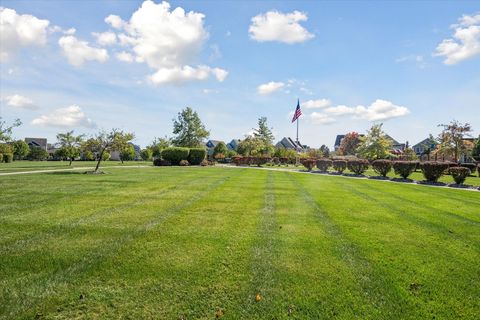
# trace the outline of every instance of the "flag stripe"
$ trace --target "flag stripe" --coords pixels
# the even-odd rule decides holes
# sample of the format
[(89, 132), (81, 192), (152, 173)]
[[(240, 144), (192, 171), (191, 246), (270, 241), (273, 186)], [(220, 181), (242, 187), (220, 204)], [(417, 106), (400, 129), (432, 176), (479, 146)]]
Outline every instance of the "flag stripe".
[(302, 114), (299, 103), (298, 101), (297, 105), (294, 115), (292, 119), (292, 123), (296, 121)]

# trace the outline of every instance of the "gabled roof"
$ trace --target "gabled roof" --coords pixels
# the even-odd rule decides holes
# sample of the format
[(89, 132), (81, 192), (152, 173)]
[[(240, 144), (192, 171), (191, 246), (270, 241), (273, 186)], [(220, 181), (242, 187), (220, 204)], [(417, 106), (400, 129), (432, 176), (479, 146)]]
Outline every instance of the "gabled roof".
[(337, 135), (336, 137), (334, 146), (337, 147), (339, 147), (343, 138), (346, 136), (344, 135)]
[(278, 148), (292, 149), (299, 150), (303, 149), (302, 144), (299, 142), (295, 141), (289, 137), (284, 137), (283, 139), (278, 142), (275, 146)]
[(225, 143), (223, 142), (225, 141), (217, 140), (208, 140), (206, 144), (206, 146), (210, 148), (210, 147), (214, 148), (215, 147), (221, 142)]
[(385, 134), (386, 138), (390, 140), (391, 140), (393, 145), (400, 145), (403, 144), (399, 142), (390, 136), (391, 135)]
[(412, 146), (413, 149), (419, 147), (430, 147), (430, 138), (427, 138), (423, 140)]
[(30, 146), (32, 146), (41, 147), (46, 149), (47, 147), (47, 139), (45, 138), (25, 138), (25, 142)]

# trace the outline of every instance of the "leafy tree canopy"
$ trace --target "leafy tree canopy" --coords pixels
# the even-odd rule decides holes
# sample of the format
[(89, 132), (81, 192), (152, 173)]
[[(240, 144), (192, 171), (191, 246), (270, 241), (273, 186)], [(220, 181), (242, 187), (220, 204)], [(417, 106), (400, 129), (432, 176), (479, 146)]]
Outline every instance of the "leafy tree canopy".
[(206, 130), (197, 113), (188, 107), (178, 113), (177, 119), (173, 119), (173, 134), (175, 135), (172, 140), (173, 145), (181, 147), (197, 147), (201, 146), (204, 140), (208, 138), (210, 134), (208, 130)]

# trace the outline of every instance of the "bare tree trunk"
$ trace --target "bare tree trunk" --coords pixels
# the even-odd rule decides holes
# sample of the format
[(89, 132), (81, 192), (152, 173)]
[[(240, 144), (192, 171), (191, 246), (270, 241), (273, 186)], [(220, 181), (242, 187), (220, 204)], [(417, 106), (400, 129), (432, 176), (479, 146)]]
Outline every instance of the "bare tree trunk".
[(72, 164), (73, 158), (68, 159), (70, 160), (69, 166), (73, 165)]
[(94, 171), (95, 173), (98, 172), (99, 167), (102, 160), (103, 159), (103, 155), (106, 149), (106, 148), (107, 147), (103, 148), (98, 158), (95, 170)]

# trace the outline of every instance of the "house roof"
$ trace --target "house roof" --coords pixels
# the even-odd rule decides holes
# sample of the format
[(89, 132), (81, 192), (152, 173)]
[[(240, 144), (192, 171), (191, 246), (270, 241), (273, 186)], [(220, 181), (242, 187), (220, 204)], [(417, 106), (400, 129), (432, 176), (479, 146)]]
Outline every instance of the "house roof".
[(337, 147), (339, 147), (343, 138), (346, 136), (344, 135), (337, 135), (336, 137), (334, 146)]
[(413, 149), (419, 147), (430, 147), (430, 138), (427, 138), (423, 140), (412, 146)]
[(286, 149), (293, 149), (298, 150), (303, 149), (303, 147), (301, 143), (295, 141), (289, 137), (284, 137), (283, 139), (278, 142), (275, 146), (278, 147), (282, 147)]
[(47, 148), (47, 139), (45, 138), (25, 138), (25, 142), (30, 145), (34, 145)]

